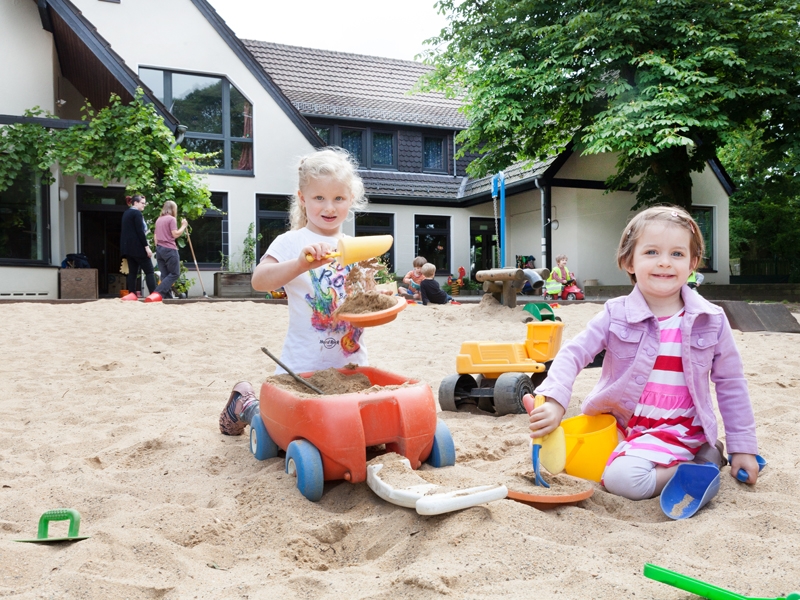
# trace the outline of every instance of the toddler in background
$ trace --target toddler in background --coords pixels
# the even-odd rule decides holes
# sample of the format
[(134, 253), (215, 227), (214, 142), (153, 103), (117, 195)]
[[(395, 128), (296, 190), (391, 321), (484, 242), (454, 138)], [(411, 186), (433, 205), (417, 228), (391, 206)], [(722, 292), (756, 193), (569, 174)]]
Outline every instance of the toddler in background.
[(705, 300), (686, 285), (689, 274), (698, 267), (704, 254), (704, 240), (695, 220), (680, 207), (653, 207), (636, 215), (624, 229), (617, 253), (617, 265), (628, 273), (635, 287), (628, 296), (613, 299), (589, 322), (585, 330), (563, 346), (550, 367), (547, 378), (534, 392), (546, 396), (546, 403), (530, 413), (531, 437), (542, 437), (557, 428), (569, 404), (576, 375), (601, 351), (607, 349), (599, 382), (584, 400), (581, 408), (586, 415), (612, 413), (625, 436), (607, 461), (602, 482), (609, 492), (634, 500), (657, 497), (683, 461), (714, 462), (719, 468), (726, 463), (718, 432), (709, 381), (713, 381), (731, 460), (731, 477), (743, 469), (748, 473), (747, 483), (755, 484), (758, 477), (756, 425), (741, 361), (729, 323), (722, 309)]
[(420, 300), (420, 284), (424, 277), (420, 269), (427, 263), (426, 257), (418, 256), (412, 262), (413, 269), (404, 276), (403, 282), (408, 287), (399, 287), (397, 292), (401, 295), (416, 300)]
[(442, 290), (439, 284), (434, 278), (436, 271), (436, 266), (431, 263), (426, 263), (421, 268), (421, 272), (424, 277), (420, 284), (420, 294), (423, 305), (427, 305), (429, 302), (435, 304), (451, 304), (460, 305), (460, 303), (453, 300), (453, 298)]

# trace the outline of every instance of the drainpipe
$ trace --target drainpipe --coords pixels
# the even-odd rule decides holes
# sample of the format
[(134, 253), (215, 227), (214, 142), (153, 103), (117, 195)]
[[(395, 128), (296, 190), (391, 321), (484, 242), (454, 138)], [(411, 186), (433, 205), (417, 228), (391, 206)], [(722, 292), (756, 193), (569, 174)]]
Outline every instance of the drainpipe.
[(551, 206), (551, 188), (549, 184), (538, 176), (535, 180), (536, 187), (540, 190), (541, 202), (542, 237), (541, 240), (542, 265), (552, 270), (552, 255)]

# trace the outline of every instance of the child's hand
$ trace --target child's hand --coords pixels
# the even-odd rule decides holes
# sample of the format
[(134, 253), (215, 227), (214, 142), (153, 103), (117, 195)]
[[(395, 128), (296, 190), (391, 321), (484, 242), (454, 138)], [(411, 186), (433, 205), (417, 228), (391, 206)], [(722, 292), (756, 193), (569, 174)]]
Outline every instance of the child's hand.
[[(333, 250), (328, 243), (317, 243), (308, 245), (302, 249), (298, 260), (304, 268), (304, 270), (309, 270), (330, 263), (335, 259), (325, 256)], [(308, 261), (309, 255), (314, 260)]]
[(532, 438), (542, 437), (554, 431), (559, 425), (566, 410), (559, 403), (552, 398), (547, 397), (545, 403), (531, 412), (529, 417), (531, 434)]
[(740, 469), (744, 469), (748, 474), (749, 476), (746, 483), (753, 485), (756, 483), (759, 473), (759, 467), (754, 455), (742, 453), (735, 453), (731, 455), (731, 476), (735, 478)]

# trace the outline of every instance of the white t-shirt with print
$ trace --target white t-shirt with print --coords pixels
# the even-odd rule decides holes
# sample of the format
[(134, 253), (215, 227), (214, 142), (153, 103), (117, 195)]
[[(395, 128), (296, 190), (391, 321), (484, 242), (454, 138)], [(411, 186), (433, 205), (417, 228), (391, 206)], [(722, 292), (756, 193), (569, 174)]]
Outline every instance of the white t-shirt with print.
[[(289, 324), (282, 351), (281, 359), (289, 368), (298, 373), (322, 370), (333, 367), (341, 368), (350, 363), (367, 366), (367, 352), (362, 342), (363, 328), (354, 327), (345, 321), (333, 322), (332, 313), (346, 298), (344, 283), (350, 267), (343, 267), (335, 262), (304, 273), (284, 285), (289, 309)], [(280, 262), (296, 260), (304, 247), (316, 243), (326, 243), (332, 248), (336, 247), (338, 239), (320, 235), (304, 228), (281, 234), (271, 243), (263, 257), (270, 256)], [(276, 375), (286, 372), (280, 367), (276, 366)]]

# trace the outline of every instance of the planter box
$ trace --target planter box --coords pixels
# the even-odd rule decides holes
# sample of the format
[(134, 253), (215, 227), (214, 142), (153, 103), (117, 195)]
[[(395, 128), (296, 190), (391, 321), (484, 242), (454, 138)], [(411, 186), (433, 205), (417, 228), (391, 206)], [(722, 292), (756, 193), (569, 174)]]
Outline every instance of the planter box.
[(251, 283), (252, 273), (215, 272), (214, 275), (214, 296), (224, 298), (265, 298), (264, 292), (258, 292), (252, 288)]
[(59, 297), (62, 299), (98, 299), (98, 269), (69, 268), (59, 270)]

